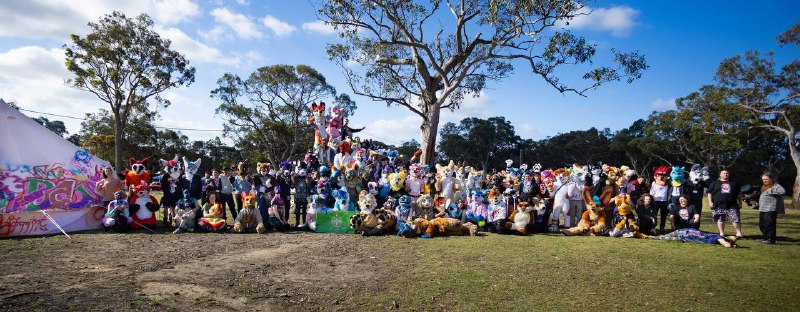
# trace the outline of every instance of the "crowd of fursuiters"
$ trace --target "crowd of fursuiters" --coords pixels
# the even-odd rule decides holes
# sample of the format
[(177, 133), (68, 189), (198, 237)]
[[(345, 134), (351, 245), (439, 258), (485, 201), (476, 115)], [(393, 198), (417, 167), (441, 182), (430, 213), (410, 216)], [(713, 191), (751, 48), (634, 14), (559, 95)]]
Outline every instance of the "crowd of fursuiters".
[[(149, 193), (150, 172), (144, 169), (148, 159), (130, 160), (130, 169), (122, 172), (126, 191), (104, 192), (107, 208), (104, 224), (109, 230), (150, 229), (156, 227), (156, 214), (161, 210), (164, 224), (178, 233), (198, 231), (246, 233), (260, 233), (293, 229), (317, 230), (316, 215), (339, 211), (354, 211), (349, 225), (355, 234), (430, 238), (435, 236), (472, 235), (483, 231), (504, 234), (527, 235), (537, 233), (666, 239), (716, 244), (734, 248), (741, 232), (738, 216), (742, 198), (779, 198), (784, 192), (780, 185), (766, 182), (758, 193), (752, 186), (742, 187), (730, 180), (723, 168), (718, 180), (712, 181), (709, 168), (694, 164), (688, 172), (681, 166), (655, 168), (652, 183), (648, 183), (631, 168), (600, 163), (576, 164), (562, 168), (542, 168), (540, 164), (515, 166), (513, 160), (507, 160), (505, 169), (487, 172), (463, 163), (421, 165), (418, 161), (421, 151), (407, 157), (391, 149), (374, 149), (370, 141), (351, 136), (360, 129), (351, 129), (343, 119), (343, 111), (335, 106), (327, 110), (324, 103), (314, 103), (310, 125), (314, 132), (314, 147), (303, 158), (274, 164), (263, 162), (252, 165), (241, 162), (234, 168), (226, 168), (201, 178), (197, 171), (203, 159), (191, 160), (177, 156), (158, 160), (163, 169), (160, 182), (163, 195), (159, 202)], [(708, 199), (714, 221), (718, 223), (720, 233), (699, 232), (703, 201)], [(723, 229), (726, 222), (733, 223), (737, 235), (726, 236)], [(774, 217), (764, 236), (774, 244)], [(288, 222), (292, 205), (296, 224)], [(226, 210), (230, 211), (234, 224), (229, 224)]]

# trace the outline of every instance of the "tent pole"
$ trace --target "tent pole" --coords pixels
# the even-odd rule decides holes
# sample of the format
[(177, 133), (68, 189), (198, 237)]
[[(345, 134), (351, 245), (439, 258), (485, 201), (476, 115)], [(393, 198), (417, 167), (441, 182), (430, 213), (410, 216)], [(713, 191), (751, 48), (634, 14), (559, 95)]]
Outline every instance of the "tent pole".
[(151, 232), (155, 234), (156, 233), (155, 231), (140, 223), (136, 221), (134, 221), (132, 222)]
[(56, 221), (48, 214), (43, 210), (40, 210), (50, 221), (51, 222), (69, 239), (71, 240), (71, 238)]

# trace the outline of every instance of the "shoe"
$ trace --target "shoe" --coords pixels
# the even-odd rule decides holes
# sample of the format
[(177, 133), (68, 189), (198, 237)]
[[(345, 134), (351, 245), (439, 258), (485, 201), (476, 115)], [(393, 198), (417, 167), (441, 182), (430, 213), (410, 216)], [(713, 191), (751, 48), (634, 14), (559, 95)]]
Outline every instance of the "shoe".
[(765, 244), (775, 244), (775, 242), (770, 240), (761, 240), (760, 243)]
[(183, 232), (184, 231), (180, 228), (177, 229), (171, 233), (175, 234), (179, 234)]

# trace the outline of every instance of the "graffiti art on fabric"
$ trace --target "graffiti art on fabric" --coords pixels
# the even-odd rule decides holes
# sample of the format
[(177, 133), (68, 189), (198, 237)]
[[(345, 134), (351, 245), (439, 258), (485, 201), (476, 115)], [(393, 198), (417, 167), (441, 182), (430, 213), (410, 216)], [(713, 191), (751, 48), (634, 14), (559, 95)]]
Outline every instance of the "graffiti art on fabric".
[(7, 213), (26, 212), (50, 209), (80, 209), (90, 205), (101, 204), (100, 199), (95, 191), (95, 184), (102, 179), (102, 166), (92, 161), (91, 155), (79, 150), (69, 166), (57, 163), (47, 165), (7, 164), (0, 168), (0, 213)]

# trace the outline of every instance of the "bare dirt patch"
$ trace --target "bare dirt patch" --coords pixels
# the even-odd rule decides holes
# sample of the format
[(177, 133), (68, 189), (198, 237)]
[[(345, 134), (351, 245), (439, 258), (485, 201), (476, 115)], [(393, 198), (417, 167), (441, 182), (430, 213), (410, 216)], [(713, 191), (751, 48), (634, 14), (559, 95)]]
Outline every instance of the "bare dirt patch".
[(363, 238), (358, 236), (296, 232), (242, 235), (228, 234), (114, 234), (96, 232), (72, 235), (72, 240), (57, 236), (0, 240), (0, 268), (0, 304), (8, 311), (96, 310), (103, 311), (130, 310), (208, 310), (212, 311), (251, 310), (369, 310), (355, 301), (361, 296), (384, 286), (375, 276), (390, 276), (389, 267), (375, 252), (387, 238)]

